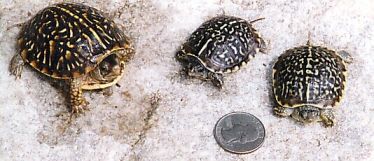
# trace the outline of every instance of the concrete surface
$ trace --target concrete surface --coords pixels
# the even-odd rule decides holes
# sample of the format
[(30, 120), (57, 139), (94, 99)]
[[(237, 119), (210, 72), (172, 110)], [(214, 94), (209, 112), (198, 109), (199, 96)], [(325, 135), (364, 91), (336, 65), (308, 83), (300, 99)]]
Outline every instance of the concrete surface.
[[(37, 160), (104, 160), (108, 161), (129, 160), (159, 161), (176, 160), (317, 160), (374, 160), (374, 117), (374, 55), (374, 2), (370, 0), (297, 0), (293, 1), (283, 0), (167, 0), (163, 1), (123, 0), (102, 1), (90, 0), (84, 3), (102, 10), (114, 19), (134, 41), (137, 52), (134, 58), (127, 67), (126, 76), (120, 81), (121, 87), (114, 87), (112, 96), (105, 96), (102, 91), (86, 92), (85, 95), (90, 103), (90, 111), (70, 121), (64, 93), (52, 83), (30, 68), (26, 68), (21, 79), (17, 80), (7, 71), (11, 57), (16, 53), (16, 36), (20, 29), (17, 25), (29, 19), (39, 10), (60, 0), (33, 0), (28, 2), (21, 0), (0, 0), (0, 151), (0, 160), (10, 161)], [(283, 119), (273, 116), (270, 80), (270, 70), (276, 58), (286, 49), (306, 43), (308, 32), (311, 32), (312, 43), (350, 52), (354, 58), (354, 62), (349, 66), (348, 88), (344, 100), (336, 111), (337, 125), (332, 128), (324, 128), (319, 124), (301, 125), (290, 119)], [(202, 22), (220, 14), (232, 15), (251, 20), (262, 17), (267, 18), (254, 24), (268, 44), (267, 54), (260, 54), (243, 69), (235, 74), (227, 75), (224, 89), (219, 91), (210, 84), (194, 79), (185, 79), (178, 74), (181, 67), (174, 59), (175, 52), (192, 31), (196, 29)], [(212, 134), (215, 123), (223, 115), (233, 111), (250, 112), (262, 120), (266, 128), (266, 139), (262, 147), (256, 152), (246, 155), (236, 155), (225, 152), (216, 143)]]

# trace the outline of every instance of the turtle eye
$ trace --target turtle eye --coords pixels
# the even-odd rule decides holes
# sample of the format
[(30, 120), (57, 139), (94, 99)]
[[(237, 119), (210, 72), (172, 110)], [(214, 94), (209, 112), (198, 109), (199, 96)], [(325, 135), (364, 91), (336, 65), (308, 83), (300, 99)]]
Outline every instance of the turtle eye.
[(102, 69), (105, 70), (109, 70), (109, 63), (108, 62), (104, 62), (102, 66)]
[(110, 69), (110, 64), (108, 62), (104, 61), (100, 64), (100, 67), (99, 67), (103, 74), (104, 73), (108, 73)]

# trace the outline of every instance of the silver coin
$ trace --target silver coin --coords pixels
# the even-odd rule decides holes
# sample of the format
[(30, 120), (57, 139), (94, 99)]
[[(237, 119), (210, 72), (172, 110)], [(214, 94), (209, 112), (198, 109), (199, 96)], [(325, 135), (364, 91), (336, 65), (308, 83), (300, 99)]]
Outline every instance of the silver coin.
[(254, 116), (248, 113), (240, 112), (234, 112), (226, 115), (219, 119), (215, 127), (214, 132), (214, 136), (217, 142), (221, 147), (227, 151), (238, 154), (243, 154), (250, 153), (256, 150), (263, 144), (265, 137), (265, 130), (264, 126), (260, 120)]

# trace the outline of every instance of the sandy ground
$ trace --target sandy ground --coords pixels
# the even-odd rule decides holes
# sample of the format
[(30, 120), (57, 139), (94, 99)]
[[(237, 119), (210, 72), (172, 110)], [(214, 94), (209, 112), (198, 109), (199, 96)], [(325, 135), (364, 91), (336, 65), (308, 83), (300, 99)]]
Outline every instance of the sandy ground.
[[(60, 1), (35, 0), (28, 2), (20, 0), (0, 0), (0, 151), (0, 160), (8, 161), (37, 160), (104, 160), (108, 161), (129, 160), (223, 160), (374, 160), (374, 105), (374, 56), (374, 3), (370, 0), (330, 0), (322, 2), (318, 0), (275, 1), (271, 0), (178, 0), (153, 1), (133, 0), (114, 0), (106, 2), (90, 0), (83, 3), (100, 9), (114, 19), (133, 40), (137, 52), (134, 58), (127, 66), (126, 75), (119, 83), (122, 87), (114, 87), (112, 96), (105, 96), (103, 91), (86, 92), (85, 95), (89, 102), (91, 110), (69, 122), (69, 115), (64, 92), (55, 85), (29, 67), (25, 68), (22, 78), (18, 80), (8, 74), (8, 66), (11, 58), (16, 52), (16, 36), (20, 29), (17, 25), (29, 19), (39, 10), (49, 5)], [(336, 111), (337, 124), (332, 128), (324, 128), (319, 124), (301, 125), (290, 119), (284, 119), (273, 116), (270, 72), (275, 59), (286, 49), (306, 43), (309, 31), (314, 44), (326, 46), (333, 49), (346, 50), (354, 57), (354, 61), (349, 67), (348, 87), (344, 99)], [(268, 45), (267, 54), (259, 54), (246, 67), (234, 74), (227, 75), (224, 89), (219, 91), (209, 83), (193, 79), (186, 79), (179, 74), (181, 67), (174, 57), (175, 52), (187, 37), (205, 20), (223, 14), (236, 16), (249, 20), (266, 17), (254, 25), (262, 35)], [(246, 155), (235, 155), (226, 152), (217, 145), (212, 134), (215, 123), (223, 115), (233, 111), (249, 112), (261, 119), (266, 129), (266, 139), (262, 147), (256, 152)]]

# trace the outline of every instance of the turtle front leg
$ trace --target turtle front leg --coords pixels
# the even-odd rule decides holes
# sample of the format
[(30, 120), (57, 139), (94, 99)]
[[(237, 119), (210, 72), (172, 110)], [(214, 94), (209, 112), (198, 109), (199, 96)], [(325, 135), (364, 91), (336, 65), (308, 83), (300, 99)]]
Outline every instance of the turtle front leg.
[(223, 75), (221, 74), (209, 72), (208, 77), (212, 81), (213, 85), (221, 89), (222, 89), (224, 82)]
[(10, 67), (9, 65), (9, 70), (11, 74), (16, 76), (16, 79), (19, 79), (21, 76), (23, 70), (24, 62), (21, 57), (20, 54), (16, 54), (11, 60)]
[(104, 96), (109, 96), (113, 95), (113, 87), (108, 87), (103, 89), (102, 88), (102, 92)]
[(327, 127), (331, 127), (333, 126), (335, 122), (334, 119), (334, 115), (332, 111), (332, 110), (327, 109), (325, 110), (321, 110), (321, 112), (320, 116), (321, 120), (324, 124)]
[(80, 82), (76, 79), (71, 79), (70, 82), (70, 105), (72, 109), (72, 113), (82, 113), (89, 108), (87, 108), (88, 103), (87, 102), (83, 96), (83, 94)]
[(278, 105), (279, 106), (275, 106), (273, 109), (274, 114), (281, 117), (286, 117), (290, 116), (290, 114), (286, 112), (286, 108), (283, 107)]

